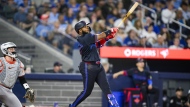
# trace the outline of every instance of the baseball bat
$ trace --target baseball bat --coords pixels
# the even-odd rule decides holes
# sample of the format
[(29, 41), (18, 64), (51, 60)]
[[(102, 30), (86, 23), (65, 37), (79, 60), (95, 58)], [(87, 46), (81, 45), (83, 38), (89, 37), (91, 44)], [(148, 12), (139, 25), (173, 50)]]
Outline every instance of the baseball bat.
[(140, 3), (136, 2), (135, 3), (124, 17), (120, 23), (119, 23), (117, 27), (119, 28), (121, 25), (126, 19), (127, 18), (129, 17), (132, 12), (133, 14), (133, 12), (137, 7), (139, 4)]

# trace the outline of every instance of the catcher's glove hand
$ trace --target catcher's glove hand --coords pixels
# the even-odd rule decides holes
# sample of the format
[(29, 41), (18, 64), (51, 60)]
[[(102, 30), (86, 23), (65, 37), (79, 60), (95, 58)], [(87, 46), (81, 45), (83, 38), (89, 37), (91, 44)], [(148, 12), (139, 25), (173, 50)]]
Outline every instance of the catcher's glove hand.
[(25, 96), (23, 97), (26, 98), (32, 103), (34, 102), (35, 98), (35, 94), (33, 89), (29, 88), (26, 92)]

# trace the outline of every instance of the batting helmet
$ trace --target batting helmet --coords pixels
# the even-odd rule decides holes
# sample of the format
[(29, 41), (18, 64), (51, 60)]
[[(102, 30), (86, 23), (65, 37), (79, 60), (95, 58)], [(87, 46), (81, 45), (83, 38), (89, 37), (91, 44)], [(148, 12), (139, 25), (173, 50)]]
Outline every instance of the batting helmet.
[[(91, 23), (87, 23), (84, 21), (79, 21), (79, 22), (75, 24), (75, 30), (78, 34), (79, 32), (79, 30), (85, 26), (90, 24)], [(91, 30), (91, 29), (88, 25), (90, 32)]]

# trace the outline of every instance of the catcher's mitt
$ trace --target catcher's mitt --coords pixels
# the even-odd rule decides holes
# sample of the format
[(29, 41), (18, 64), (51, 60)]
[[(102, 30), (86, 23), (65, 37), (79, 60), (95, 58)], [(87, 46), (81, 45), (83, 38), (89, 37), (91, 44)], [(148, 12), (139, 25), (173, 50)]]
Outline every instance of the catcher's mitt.
[(26, 92), (25, 96), (23, 97), (26, 98), (32, 103), (34, 102), (35, 98), (35, 94), (33, 89), (29, 88)]

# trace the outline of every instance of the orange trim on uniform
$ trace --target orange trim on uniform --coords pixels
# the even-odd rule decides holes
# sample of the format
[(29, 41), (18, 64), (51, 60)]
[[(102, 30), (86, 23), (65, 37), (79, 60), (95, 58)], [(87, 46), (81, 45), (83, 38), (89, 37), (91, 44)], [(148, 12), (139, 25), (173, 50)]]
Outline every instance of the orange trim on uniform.
[(5, 58), (6, 61), (10, 64), (14, 64), (16, 61), (14, 58), (13, 61), (9, 61)]

